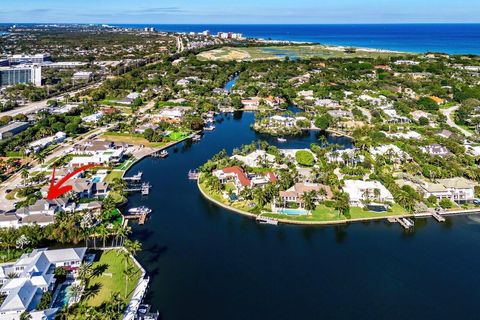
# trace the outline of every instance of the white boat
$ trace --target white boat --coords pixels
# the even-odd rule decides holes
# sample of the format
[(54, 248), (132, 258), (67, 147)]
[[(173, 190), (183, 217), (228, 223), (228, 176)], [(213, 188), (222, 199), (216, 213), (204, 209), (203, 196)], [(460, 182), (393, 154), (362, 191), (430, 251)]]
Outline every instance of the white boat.
[(195, 135), (192, 137), (192, 141), (196, 142), (200, 141), (202, 137), (200, 136), (202, 135)]
[(283, 143), (287, 142), (287, 139), (283, 138), (279, 138), (281, 137), (277, 138), (277, 141), (281, 143)]
[(207, 131), (214, 131), (215, 130), (215, 126), (211, 125), (213, 126), (210, 126), (204, 127), (204, 130)]
[(167, 151), (166, 150), (162, 150), (159, 155), (161, 158), (164, 158), (168, 156), (169, 155)]
[(129, 209), (128, 212), (130, 214), (140, 215), (141, 214), (148, 214), (152, 212), (152, 210), (150, 208), (143, 206), (139, 207), (137, 207)]

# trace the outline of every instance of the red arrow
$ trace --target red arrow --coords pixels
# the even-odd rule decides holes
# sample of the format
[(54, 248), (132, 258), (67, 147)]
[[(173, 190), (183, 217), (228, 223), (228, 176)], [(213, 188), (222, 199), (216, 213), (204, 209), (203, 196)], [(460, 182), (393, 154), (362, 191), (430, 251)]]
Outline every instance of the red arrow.
[(62, 186), (67, 180), (81, 172), (86, 170), (96, 165), (94, 164), (90, 164), (81, 167), (70, 173), (60, 180), (56, 185), (54, 184), (55, 178), (55, 174), (56, 166), (54, 165), (51, 182), (47, 197), (48, 200), (52, 200), (72, 190), (72, 186), (70, 185)]

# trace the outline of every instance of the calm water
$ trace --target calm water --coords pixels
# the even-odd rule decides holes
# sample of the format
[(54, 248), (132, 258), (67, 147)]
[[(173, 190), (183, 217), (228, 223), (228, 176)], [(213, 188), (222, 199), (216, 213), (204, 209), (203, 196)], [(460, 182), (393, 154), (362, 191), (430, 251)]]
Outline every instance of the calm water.
[(453, 54), (465, 53), (472, 54), (480, 54), (480, 24), (389, 24), (333, 25), (162, 25), (123, 25), (125, 26), (142, 28), (146, 26), (153, 27), (160, 31), (183, 32), (200, 32), (204, 30), (210, 30), (213, 35), (220, 31), (239, 32), (248, 37), (280, 40), (312, 42), (335, 45), (343, 45), (414, 52), (441, 52)]
[[(207, 133), (200, 143), (180, 145), (169, 150), (171, 156), (165, 160), (147, 158), (134, 167), (129, 174), (142, 170), (153, 185), (152, 193), (146, 198), (136, 195), (130, 197), (130, 206), (147, 205), (155, 210), (145, 226), (135, 226), (133, 236), (144, 244), (138, 258), (152, 277), (148, 300), (162, 313), (162, 319), (174, 320), (189, 319), (256, 319), (426, 319), (478, 319), (480, 255), (480, 224), (466, 217), (453, 218), (443, 225), (431, 220), (417, 221), (416, 232), (407, 234), (398, 226), (379, 222), (336, 227), (261, 226), (250, 220), (222, 209), (202, 198), (194, 182), (187, 180), (187, 171), (197, 167), (224, 147), (227, 151), (258, 138), (249, 128), (254, 114), (246, 113), (235, 117), (231, 116), (218, 125), (216, 131)], [(300, 139), (290, 139), (284, 147), (303, 148), (316, 140), (316, 135), (312, 134)], [(331, 142), (348, 144), (348, 140), (329, 140)]]

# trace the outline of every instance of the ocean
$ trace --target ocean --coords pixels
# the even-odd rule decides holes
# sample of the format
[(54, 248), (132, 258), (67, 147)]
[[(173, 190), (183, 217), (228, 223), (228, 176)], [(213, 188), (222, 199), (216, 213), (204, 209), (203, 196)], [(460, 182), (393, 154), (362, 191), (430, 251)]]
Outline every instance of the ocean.
[(153, 27), (158, 31), (179, 32), (200, 32), (208, 29), (213, 35), (220, 31), (241, 33), (247, 37), (280, 40), (312, 42), (331, 45), (341, 45), (421, 53), (426, 52), (439, 52), (451, 54), (480, 54), (480, 24), (380, 24), (316, 25), (224, 25), (214, 24), (210, 25), (194, 24), (167, 24), (134, 24), (126, 25), (117, 25), (136, 28)]

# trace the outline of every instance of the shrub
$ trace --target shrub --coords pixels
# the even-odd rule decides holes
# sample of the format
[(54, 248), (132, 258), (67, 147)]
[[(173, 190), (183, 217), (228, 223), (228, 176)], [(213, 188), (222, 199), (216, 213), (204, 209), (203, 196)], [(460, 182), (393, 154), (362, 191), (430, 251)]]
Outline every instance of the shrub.
[(315, 161), (313, 156), (311, 152), (304, 150), (300, 150), (302, 151), (297, 151), (295, 155), (296, 160), (300, 165), (309, 167), (313, 166)]

